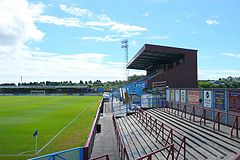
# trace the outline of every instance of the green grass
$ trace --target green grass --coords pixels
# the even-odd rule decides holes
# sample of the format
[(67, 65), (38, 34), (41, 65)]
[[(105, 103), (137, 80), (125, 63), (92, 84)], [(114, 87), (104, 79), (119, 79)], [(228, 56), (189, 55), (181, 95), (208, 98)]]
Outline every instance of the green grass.
[[(39, 129), (38, 144), (38, 148), (41, 148), (51, 139), (65, 126), (81, 112), (80, 116), (76, 119), (42, 151), (39, 155), (49, 153), (74, 147), (82, 146), (86, 140), (96, 113), (101, 97), (91, 96), (0, 96), (0, 155), (7, 154), (18, 154), (27, 151), (34, 150), (35, 144), (35, 139), (33, 136), (34, 130)], [(7, 157), (0, 156), (0, 159), (25, 159), (30, 157)], [(29, 152), (31, 155), (33, 152)]]

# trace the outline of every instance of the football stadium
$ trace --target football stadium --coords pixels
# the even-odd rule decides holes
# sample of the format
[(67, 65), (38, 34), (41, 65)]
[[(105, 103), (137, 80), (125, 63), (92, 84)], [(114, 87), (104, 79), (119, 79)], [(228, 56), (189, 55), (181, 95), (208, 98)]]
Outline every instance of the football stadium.
[(145, 44), (127, 64), (128, 69), (147, 70), (147, 75), (127, 84), (123, 87), (104, 93), (102, 89), (98, 92), (81, 87), (61, 87), (61, 91), (56, 87), (16, 87), (1, 86), (0, 106), (1, 124), (0, 136), (1, 138), (0, 159), (10, 159), (53, 160), (58, 159), (69, 160), (74, 159), (85, 160), (90, 159), (94, 160), (99, 159), (177, 159), (217, 159), (236, 160), (240, 158), (240, 137), (239, 133), (240, 93), (239, 89), (219, 89), (211, 88), (203, 89), (197, 88), (197, 50), (149, 44)]
[(115, 1), (110, 0), (100, 1), (72, 0), (0, 0), (0, 160), (240, 160), (240, 37), (239, 0), (203, 0), (199, 1), (157, 0), (131, 1), (127, 0)]

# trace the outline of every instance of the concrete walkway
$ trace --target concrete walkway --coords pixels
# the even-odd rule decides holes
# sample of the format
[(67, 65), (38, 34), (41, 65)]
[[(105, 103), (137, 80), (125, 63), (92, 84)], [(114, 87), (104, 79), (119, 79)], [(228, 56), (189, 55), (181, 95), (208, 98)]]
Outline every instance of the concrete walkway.
[(110, 160), (120, 160), (117, 145), (116, 138), (113, 126), (112, 116), (110, 103), (106, 102), (105, 101), (103, 112), (104, 110), (103, 116), (100, 117), (99, 124), (101, 124), (101, 133), (96, 134), (95, 140), (93, 148), (92, 156), (90, 157), (97, 157), (102, 155), (105, 154), (109, 155)]

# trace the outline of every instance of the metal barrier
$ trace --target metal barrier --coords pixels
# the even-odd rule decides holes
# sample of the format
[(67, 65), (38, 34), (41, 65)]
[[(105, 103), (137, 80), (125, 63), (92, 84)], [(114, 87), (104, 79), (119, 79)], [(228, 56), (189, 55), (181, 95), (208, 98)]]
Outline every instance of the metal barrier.
[(95, 118), (90, 132), (87, 140), (84, 146), (84, 158), (85, 160), (89, 160), (91, 156), (92, 151), (94, 143), (94, 141), (97, 129), (96, 130), (97, 126), (100, 116), (100, 114), (103, 110), (103, 104), (104, 104), (103, 100), (101, 100), (97, 113)]
[(89, 160), (95, 160), (105, 158), (107, 160), (109, 160), (109, 156), (106, 154), (104, 155), (92, 158)]
[(32, 160), (82, 160), (84, 159), (83, 154), (84, 156), (84, 148), (82, 147), (76, 147), (78, 148), (74, 148), (66, 150), (53, 153), (37, 157), (29, 159)]
[(240, 153), (239, 153), (231, 160), (240, 160)]
[(166, 149), (170, 148), (166, 159), (168, 160), (170, 156), (171, 153), (171, 159), (174, 160), (174, 144), (170, 144), (172, 145), (169, 145), (163, 148), (151, 153), (146, 155), (142, 157), (137, 159), (138, 160), (142, 160), (146, 158), (148, 159), (146, 160), (151, 160), (153, 155), (154, 155), (163, 151), (164, 150), (168, 150)]
[[(181, 133), (180, 132), (173, 129), (167, 125), (162, 122), (161, 122), (156, 118), (150, 114), (145, 112), (141, 109), (136, 109), (134, 114), (138, 119), (141, 124), (145, 127), (145, 129), (149, 131), (150, 133), (156, 140), (158, 142), (165, 146), (170, 145), (174, 143), (174, 136), (179, 139), (181, 140), (180, 146), (179, 144), (175, 144), (175, 147), (178, 146), (179, 146), (178, 151), (176, 148), (174, 149), (177, 150), (177, 154), (175, 158), (176, 160), (178, 159), (181, 152), (183, 150), (183, 155), (184, 160), (186, 159), (186, 137)], [(159, 139), (159, 137), (161, 137), (161, 141)], [(163, 144), (160, 142), (166, 142)], [(155, 133), (155, 135), (152, 134)], [(180, 135), (180, 139), (179, 137)]]
[(117, 124), (115, 115), (112, 116), (113, 124), (117, 140), (117, 145), (119, 150), (120, 158), (121, 160), (125, 160), (125, 159), (129, 160), (129, 156), (127, 152), (125, 144), (123, 140), (123, 137), (121, 133), (118, 125)]
[[(190, 121), (195, 121), (196, 112), (199, 111), (200, 123), (201, 126), (203, 122), (204, 125), (206, 125), (207, 116), (205, 115), (209, 114), (213, 114), (214, 115), (213, 124), (213, 130), (215, 130), (217, 124), (217, 129), (220, 130), (222, 116), (226, 116), (228, 117), (232, 116), (234, 120), (232, 124), (228, 126), (231, 126), (231, 137), (233, 137), (233, 133), (235, 129), (235, 134), (238, 139), (239, 137), (239, 115), (236, 113), (228, 112), (220, 110), (217, 110), (209, 108), (204, 108), (200, 106), (186, 105), (183, 106), (181, 110), (179, 106), (179, 103), (176, 103), (172, 102), (170, 103), (166, 103), (166, 106), (162, 108), (164, 109), (162, 110), (168, 111), (170, 114), (170, 109), (172, 114), (174, 109), (174, 112), (178, 112), (178, 116), (179, 115), (179, 111), (181, 111), (181, 119), (183, 116), (187, 119), (186, 114), (189, 114), (189, 117), (188, 117)], [(191, 112), (188, 112), (189, 111)]]

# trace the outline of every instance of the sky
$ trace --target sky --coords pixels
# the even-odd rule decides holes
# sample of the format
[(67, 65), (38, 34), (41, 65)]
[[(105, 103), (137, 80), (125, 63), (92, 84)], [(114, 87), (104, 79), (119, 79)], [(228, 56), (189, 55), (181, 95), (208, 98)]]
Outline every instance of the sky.
[[(24, 82), (37, 81), (69, 81), (78, 82), (81, 80), (98, 80), (105, 81), (125, 79), (125, 60), (124, 51), (121, 47), (121, 41), (125, 39), (129, 40), (129, 61), (145, 43), (152, 44), (185, 48), (198, 50), (198, 79), (216, 79), (231, 76), (235, 77), (240, 75), (240, 11), (240, 0), (203, 0), (199, 1), (191, 0), (147, 0), (135, 1), (123, 0), (119, 1), (113, 0), (67, 0), (0, 0), (0, 83), (12, 82), (17, 83), (21, 81), (21, 75)], [(145, 71), (130, 70), (128, 74), (145, 74)]]

